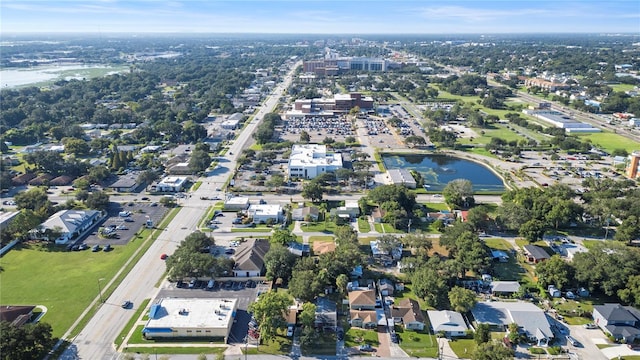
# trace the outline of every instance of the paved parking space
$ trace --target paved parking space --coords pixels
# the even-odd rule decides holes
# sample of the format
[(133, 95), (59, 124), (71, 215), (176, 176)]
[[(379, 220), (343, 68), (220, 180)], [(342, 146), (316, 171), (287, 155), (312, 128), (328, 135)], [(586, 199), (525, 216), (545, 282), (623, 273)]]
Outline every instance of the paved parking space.
[[(122, 245), (126, 245), (145, 224), (148, 219), (152, 221), (154, 226), (158, 224), (168, 209), (162, 205), (154, 206), (149, 202), (143, 203), (135, 203), (131, 206), (113, 203), (109, 210), (109, 216), (101, 223), (96, 226), (92, 232), (87, 235), (83, 242), (90, 246), (98, 244)], [(98, 228), (103, 227), (116, 225), (118, 238), (103, 238), (98, 235)], [(127, 211), (132, 214), (126, 218), (118, 215), (122, 211)]]

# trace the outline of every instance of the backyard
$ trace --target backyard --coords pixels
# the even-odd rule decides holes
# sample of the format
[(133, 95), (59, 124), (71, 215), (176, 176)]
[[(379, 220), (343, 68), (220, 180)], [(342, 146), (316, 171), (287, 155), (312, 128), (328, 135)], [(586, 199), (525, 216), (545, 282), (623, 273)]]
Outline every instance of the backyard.
[[(399, 346), (411, 357), (419, 357), (436, 358), (438, 355), (438, 345), (436, 337), (433, 335), (429, 334), (428, 330), (424, 331), (416, 331), (406, 330), (401, 326), (396, 326), (395, 329), (401, 341)], [(428, 326), (424, 328), (428, 329)]]

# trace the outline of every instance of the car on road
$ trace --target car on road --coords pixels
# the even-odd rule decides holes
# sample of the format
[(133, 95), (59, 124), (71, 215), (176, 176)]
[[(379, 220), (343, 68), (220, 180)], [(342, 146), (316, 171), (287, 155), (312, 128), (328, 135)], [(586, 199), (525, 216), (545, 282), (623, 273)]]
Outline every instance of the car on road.
[(292, 337), (294, 333), (294, 327), (293, 325), (289, 325), (287, 328), (286, 336), (288, 337)]
[(123, 309), (127, 309), (131, 307), (133, 303), (131, 301), (127, 300), (123, 302), (121, 306)]
[(364, 344), (359, 346), (359, 350), (362, 351), (369, 352), (374, 351), (373, 347), (369, 344)]
[(162, 254), (160, 257), (161, 260), (166, 260), (168, 257), (168, 255), (166, 254)]
[(141, 200), (146, 201), (151, 200), (147, 197), (142, 197)]

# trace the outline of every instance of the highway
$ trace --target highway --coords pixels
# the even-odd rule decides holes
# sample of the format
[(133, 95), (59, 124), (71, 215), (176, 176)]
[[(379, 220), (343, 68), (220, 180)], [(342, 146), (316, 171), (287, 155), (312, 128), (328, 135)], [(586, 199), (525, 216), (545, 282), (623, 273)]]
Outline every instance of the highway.
[[(119, 355), (114, 346), (114, 341), (139, 305), (145, 299), (154, 298), (158, 291), (156, 284), (164, 276), (165, 264), (159, 257), (164, 253), (169, 254), (173, 253), (178, 244), (189, 234), (197, 228), (198, 223), (210, 205), (210, 201), (200, 200), (201, 196), (223, 195), (217, 190), (226, 180), (235, 167), (237, 157), (243, 148), (249, 144), (250, 137), (264, 116), (273, 110), (280, 98), (291, 82), (296, 68), (302, 64), (298, 62), (263, 103), (251, 121), (230, 147), (220, 168), (209, 173), (201, 179), (202, 183), (199, 189), (185, 199), (181, 199), (181, 210), (117, 288), (99, 309), (95, 315), (80, 333), (74, 339), (68, 339), (71, 343), (60, 359), (84, 359), (88, 360), (107, 359), (116, 359)], [(98, 294), (98, 287), (104, 289), (110, 285), (110, 279), (97, 279), (86, 286), (96, 287), (96, 301), (100, 301)], [(121, 309), (121, 303), (126, 300), (132, 300), (133, 309)], [(62, 338), (66, 338), (70, 335), (66, 334)]]

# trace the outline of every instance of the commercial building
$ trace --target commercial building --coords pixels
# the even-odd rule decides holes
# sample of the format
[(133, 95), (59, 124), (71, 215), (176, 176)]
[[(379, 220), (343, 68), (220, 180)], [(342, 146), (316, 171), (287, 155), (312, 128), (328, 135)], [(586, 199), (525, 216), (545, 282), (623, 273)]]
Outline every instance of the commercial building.
[(388, 64), (386, 60), (381, 58), (353, 57), (336, 57), (330, 56), (329, 58), (317, 60), (303, 61), (303, 71), (306, 73), (313, 73), (320, 76), (334, 76), (349, 71), (383, 72), (387, 70)]
[(277, 223), (281, 221), (283, 217), (283, 210), (282, 206), (278, 204), (274, 205), (270, 204), (254, 204), (250, 205), (247, 211), (247, 215), (253, 219), (253, 223), (259, 224), (260, 223), (266, 223), (270, 221)]
[(149, 313), (149, 319), (142, 330), (144, 337), (148, 339), (186, 337), (224, 338), (226, 342), (235, 318), (238, 303), (237, 299), (211, 298), (163, 298), (157, 303), (151, 306)]
[(300, 177), (307, 179), (312, 179), (322, 173), (335, 171), (343, 166), (341, 153), (327, 153), (327, 149), (326, 145), (314, 144), (293, 145), (288, 165), (288, 174), (290, 178)]
[(249, 206), (249, 197), (236, 196), (234, 197), (229, 197), (224, 203), (224, 210), (231, 210), (235, 211), (246, 210)]
[(600, 129), (592, 127), (591, 125), (580, 122), (573, 119), (569, 116), (555, 110), (539, 109), (524, 109), (523, 112), (528, 115), (539, 119), (551, 124), (559, 128), (563, 128), (568, 133), (600, 132)]
[(0, 212), (0, 231), (1, 231), (5, 230), (14, 219), (20, 212), (18, 211), (15, 211), (11, 212)]
[(159, 182), (151, 187), (157, 192), (180, 192), (183, 188), (187, 180), (187, 177), (173, 176), (169, 176), (164, 178)]
[(260, 277), (265, 271), (264, 257), (270, 248), (270, 244), (268, 240), (264, 239), (250, 239), (240, 244), (233, 258), (235, 263), (234, 265), (233, 272), (235, 277)]
[(337, 94), (331, 99), (324, 98), (306, 99), (299, 99), (295, 101), (293, 110), (289, 111), (285, 114), (286, 118), (296, 118), (314, 116), (332, 116), (349, 113), (354, 107), (358, 107), (362, 111), (373, 110), (373, 98), (369, 97), (364, 97), (359, 93), (351, 93), (349, 94)]
[(101, 218), (102, 213), (97, 210), (62, 210), (57, 212), (50, 217), (42, 224), (37, 228), (31, 231), (30, 235), (34, 238), (53, 240), (48, 238), (53, 234), (56, 235), (55, 244), (66, 244), (72, 239), (82, 234), (94, 226)]
[(398, 185), (402, 185), (406, 187), (412, 189), (416, 189), (417, 183), (410, 171), (406, 169), (388, 169), (387, 173), (390, 184)]

